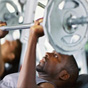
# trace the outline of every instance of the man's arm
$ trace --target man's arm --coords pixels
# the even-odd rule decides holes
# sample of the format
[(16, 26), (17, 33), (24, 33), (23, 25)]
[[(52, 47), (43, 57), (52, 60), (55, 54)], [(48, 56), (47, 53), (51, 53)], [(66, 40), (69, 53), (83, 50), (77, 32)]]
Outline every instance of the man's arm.
[[(4, 71), (4, 63), (2, 59), (1, 50), (1, 44), (0, 45), (0, 77), (1, 77)], [(2, 38), (7, 34), (9, 33), (6, 31), (4, 31), (0, 30), (0, 38)], [(4, 22), (0, 22), (0, 26), (5, 26), (7, 24)], [(1, 40), (0, 42), (1, 43)]]
[(54, 88), (54, 86), (50, 83), (41, 83), (41, 84), (37, 86), (36, 83), (36, 78), (35, 80), (36, 76), (36, 45), (39, 37), (43, 36), (44, 35), (43, 28), (43, 27), (39, 25), (42, 21), (42, 19), (36, 21), (34, 26), (30, 28), (30, 34), (28, 42), (28, 45), (26, 53), (24, 60), (24, 62), (22, 66), (22, 68), (19, 75), (17, 86), (17, 88)]
[(18, 81), (17, 86), (17, 88), (37, 88), (36, 83), (36, 76), (35, 78), (36, 74), (36, 68), (35, 70), (36, 64), (36, 45), (39, 37), (43, 36), (44, 32), (43, 31), (43, 27), (39, 25), (42, 20), (40, 20), (34, 23), (36, 24), (34, 26), (30, 28), (30, 33), (28, 43), (26, 54), (24, 60), (24, 64), (23, 62), (22, 68), (20, 72)]

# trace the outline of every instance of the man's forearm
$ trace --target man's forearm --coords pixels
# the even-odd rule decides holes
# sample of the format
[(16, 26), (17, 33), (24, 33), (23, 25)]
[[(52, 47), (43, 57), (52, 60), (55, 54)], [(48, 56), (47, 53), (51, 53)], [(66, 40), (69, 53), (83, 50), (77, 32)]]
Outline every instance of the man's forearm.
[(24, 60), (24, 63), (23, 63), (21, 71), (19, 76), (18, 83), (17, 87), (24, 88), (37, 88), (36, 85), (35, 79), (36, 77), (35, 76), (36, 72), (35, 68), (36, 64), (36, 59), (35, 61), (36, 57), (36, 44), (38, 39), (35, 35), (31, 33), (29, 38), (28, 45), (26, 53)]

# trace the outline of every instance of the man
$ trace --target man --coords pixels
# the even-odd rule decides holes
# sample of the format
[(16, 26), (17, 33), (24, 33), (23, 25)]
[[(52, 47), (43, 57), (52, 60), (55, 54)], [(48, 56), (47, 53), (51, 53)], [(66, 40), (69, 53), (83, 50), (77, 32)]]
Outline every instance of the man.
[[(74, 56), (71, 56), (59, 54), (58, 53), (54, 51), (53, 53), (47, 53), (45, 57), (42, 59), (37, 67), (37, 71), (39, 72), (39, 78), (36, 79), (42, 78), (41, 80), (41, 82), (38, 85), (39, 88), (54, 88), (54, 86), (58, 87), (71, 86), (75, 83), (78, 75), (78, 68), (76, 63), (73, 57)], [(25, 58), (20, 74), (17, 87), (20, 88), (36, 88), (37, 86), (36, 87), (35, 76), (35, 63), (36, 59), (35, 61), (36, 48), (36, 44), (39, 37), (43, 36), (43, 30), (42, 26), (39, 25), (42, 20), (38, 20), (32, 28), (31, 26), (29, 40), (28, 45), (27, 52), (25, 56)], [(2, 81), (1, 86), (4, 85)], [(44, 78), (43, 83), (41, 83), (42, 81)], [(10, 84), (9, 87), (11, 86)], [(16, 88), (16, 85), (15, 86)]]
[[(21, 72), (20, 70), (19, 78), (18, 78), (18, 74), (16, 73), (17, 74), (12, 74), (5, 77), (0, 83), (0, 88), (10, 88), (10, 87), (14, 88), (18, 87), (16, 88), (68, 88), (72, 86), (72, 88), (75, 83), (78, 76), (78, 67), (76, 63), (76, 61), (75, 61), (73, 56), (64, 55), (60, 54), (55, 51), (51, 53), (46, 53), (45, 57), (40, 61), (39, 66), (38, 64), (36, 68), (36, 46), (39, 36), (40, 37), (44, 35), (43, 28), (40, 24), (42, 21), (42, 19), (35, 21), (35, 25), (30, 28), (30, 37), (29, 35), (28, 45), (26, 53), (22, 67)], [(39, 73), (39, 77), (36, 77), (36, 69)], [(17, 81), (18, 80), (18, 83)]]
[[(29, 38), (28, 45), (25, 57), (24, 62), (22, 66), (22, 68), (19, 76), (18, 83), (17, 87), (20, 88), (38, 88), (36, 87), (41, 88), (61, 88), (68, 87), (66, 88), (73, 86), (75, 83), (78, 76), (78, 68), (73, 56), (63, 55), (56, 52), (55, 51), (51, 53), (46, 53), (45, 57), (43, 57), (43, 58), (40, 62), (38, 66), (36, 67), (36, 45), (39, 37), (43, 36), (44, 35), (43, 28), (43, 27), (39, 25), (42, 21), (42, 19), (35, 21), (35, 25), (30, 28), (30, 34)], [(49, 82), (41, 83), (38, 85), (36, 85), (35, 76), (35, 70), (36, 68), (39, 73), (39, 78), (43, 79), (48, 81)]]
[[(21, 49), (22, 44), (21, 44), (20, 40), (17, 39), (17, 40), (10, 41), (6, 40), (4, 44), (1, 45), (0, 43), (0, 76), (1, 80), (5, 75), (15, 72), (19, 71), (18, 70), (19, 64), (20, 59)], [(0, 38), (2, 38), (7, 34), (9, 33), (6, 31), (4, 31), (0, 30)], [(4, 26), (7, 24), (4, 22), (0, 22), (0, 26)], [(9, 63), (10, 65), (10, 67), (6, 68), (5, 67), (5, 63)]]
[[(21, 44), (20, 40), (17, 39), (17, 40), (10, 41), (6, 40), (4, 44), (1, 45), (1, 59), (0, 57), (1, 63), (4, 65), (0, 65), (1, 69), (0, 70), (4, 70), (3, 71), (1, 76), (0, 74), (1, 79), (2, 78), (6, 75), (11, 73), (16, 72), (18, 71), (19, 63), (20, 59), (21, 51), (22, 44)], [(5, 67), (5, 63), (8, 63), (10, 66), (7, 68)], [(1, 74), (1, 71), (0, 72)]]
[[(71, 86), (70, 88), (88, 88), (88, 75), (80, 75), (77, 80), (77, 82), (74, 80), (76, 80), (78, 72), (78, 68), (76, 63), (73, 57), (74, 56), (71, 56), (59, 54), (58, 53), (54, 51), (53, 53), (46, 53), (45, 57), (41, 60), (39, 64), (36, 68), (39, 73), (39, 77), (36, 77), (36, 82), (35, 79), (35, 51), (34, 53), (36, 46), (36, 42), (40, 35), (41, 37), (43, 34), (42, 27), (39, 25), (41, 21), (40, 19), (37, 23), (35, 21), (35, 26), (31, 27), (30, 35), (29, 39), (29, 43), (23, 66), (19, 76), (19, 73), (15, 73), (15, 74), (8, 75), (1, 81), (0, 82), (0, 88), (17, 88), (17, 85), (18, 87), (19, 88), (56, 88), (54, 87), (59, 88), (63, 88), (64, 85), (66, 87), (64, 88), (69, 88), (69, 87), (66, 86), (70, 86), (74, 84), (76, 82), (76, 83), (75, 87)], [(71, 74), (73, 74), (73, 78), (71, 78)], [(18, 86), (17, 84), (17, 79), (18, 80)], [(54, 56), (54, 58), (50, 58), (53, 56)], [(33, 47), (30, 46), (34, 45), (33, 46)], [(71, 82), (68, 81), (72, 80), (71, 81)], [(18, 78), (19, 77), (19, 81)], [(70, 83), (71, 85), (69, 85)], [(60, 62), (62, 63), (59, 63)]]
[[(2, 69), (4, 69), (2, 60), (0, 59), (0, 77), (2, 75), (4, 70)], [(4, 31), (0, 30), (0, 38), (1, 38), (5, 37), (8, 33), (8, 31)], [(0, 26), (5, 26), (7, 24), (4, 22), (0, 22)], [(0, 47), (0, 57), (1, 59), (1, 45)]]

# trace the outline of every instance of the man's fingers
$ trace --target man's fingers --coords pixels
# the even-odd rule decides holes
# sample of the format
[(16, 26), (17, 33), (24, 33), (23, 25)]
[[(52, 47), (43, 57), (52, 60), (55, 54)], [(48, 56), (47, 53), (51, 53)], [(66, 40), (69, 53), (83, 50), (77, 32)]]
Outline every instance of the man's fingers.
[(4, 26), (7, 25), (6, 22), (4, 22), (0, 21), (0, 26)]
[[(6, 37), (4, 36), (9, 33), (7, 32), (9, 31), (4, 31), (0, 30), (0, 38)], [(6, 22), (4, 22), (0, 21), (0, 26), (6, 26), (7, 25)]]
[(43, 18), (40, 18), (35, 21), (35, 25), (41, 25), (39, 24), (43, 22)]
[(8, 35), (8, 31), (4, 31), (0, 30), (0, 38), (2, 38), (6, 36), (7, 33)]

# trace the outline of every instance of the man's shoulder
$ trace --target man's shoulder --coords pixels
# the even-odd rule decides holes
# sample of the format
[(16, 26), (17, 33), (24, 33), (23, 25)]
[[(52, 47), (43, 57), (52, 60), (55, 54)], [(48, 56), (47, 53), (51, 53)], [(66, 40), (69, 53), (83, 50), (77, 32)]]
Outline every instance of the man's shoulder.
[(52, 84), (50, 83), (42, 83), (38, 85), (38, 88), (54, 88), (56, 87)]
[(15, 74), (10, 74), (4, 77), (3, 80), (0, 81), (0, 88), (16, 88), (18, 78), (19, 74), (20, 73), (13, 73)]
[(46, 80), (42, 79), (38, 77), (36, 77), (36, 83), (38, 86), (38, 88), (55, 88), (55, 85), (52, 83)]
[(7, 75), (2, 79), (5, 80), (9, 80), (9, 79), (13, 80), (17, 80), (19, 75), (19, 73), (15, 73)]

